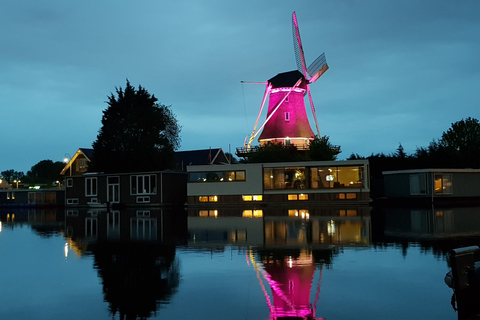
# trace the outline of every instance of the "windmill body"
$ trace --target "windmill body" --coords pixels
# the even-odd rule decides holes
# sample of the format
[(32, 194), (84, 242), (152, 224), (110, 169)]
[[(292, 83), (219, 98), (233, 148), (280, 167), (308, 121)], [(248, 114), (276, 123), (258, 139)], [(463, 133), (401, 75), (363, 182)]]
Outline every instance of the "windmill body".
[[(294, 47), (298, 70), (281, 73), (268, 80), (264, 96), (257, 120), (250, 138), (246, 144), (246, 150), (250, 148), (251, 144), (256, 137), (261, 132), (258, 140), (262, 146), (270, 142), (279, 143), (286, 145), (294, 145), (300, 149), (308, 148), (309, 142), (316, 137), (310, 125), (305, 106), (305, 95), (308, 95), (312, 111), (316, 126), (318, 137), (320, 137), (313, 101), (310, 94), (310, 84), (315, 82), (328, 68), (324, 54), (321, 54), (310, 66), (306, 67), (304, 54), (299, 32), (296, 16), (294, 11), (292, 18), (292, 27)], [(266, 119), (257, 131), (258, 122), (267, 99), (268, 101), (268, 109)]]
[[(309, 141), (313, 139), (315, 135), (310, 126), (305, 106), (304, 98), (307, 88), (307, 82), (301, 73), (296, 71), (282, 73), (268, 80), (268, 86), (271, 88), (269, 96), (267, 118), (271, 116), (268, 122), (266, 122), (262, 132), (258, 140), (262, 146), (269, 142), (280, 142), (286, 145), (295, 145), (299, 147), (308, 147)], [(301, 82), (296, 86), (295, 85), (300, 78)]]

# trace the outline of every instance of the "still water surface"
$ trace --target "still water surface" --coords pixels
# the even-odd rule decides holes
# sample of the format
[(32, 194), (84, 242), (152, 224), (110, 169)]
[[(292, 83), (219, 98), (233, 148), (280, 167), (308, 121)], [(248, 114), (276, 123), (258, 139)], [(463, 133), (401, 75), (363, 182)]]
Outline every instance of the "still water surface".
[(451, 248), (479, 243), (480, 208), (420, 209), (320, 208), (295, 209), (279, 207), (256, 210), (245, 208), (230, 208), (205, 210), (135, 209), (107, 212), (99, 210), (0, 210), (0, 319), (270, 319), (299, 316), (334, 319), (458, 319), (450, 303), (452, 293), (442, 280), (448, 269), (445, 254)]

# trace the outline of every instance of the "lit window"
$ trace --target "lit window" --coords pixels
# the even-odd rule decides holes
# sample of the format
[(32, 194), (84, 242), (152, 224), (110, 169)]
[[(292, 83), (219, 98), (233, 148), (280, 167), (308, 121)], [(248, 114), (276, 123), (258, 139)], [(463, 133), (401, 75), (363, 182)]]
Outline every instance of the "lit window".
[(244, 201), (252, 201), (252, 196), (250, 195), (242, 195), (243, 202)]
[(218, 201), (218, 197), (216, 196), (209, 196), (209, 202), (217, 202)]
[(434, 182), (435, 188), (435, 193), (438, 194), (451, 194), (452, 192), (452, 175), (450, 174), (435, 174), (435, 178)]
[(356, 193), (347, 193), (346, 195), (346, 199), (356, 199)]
[(288, 200), (298, 200), (298, 195), (296, 194), (289, 194), (288, 196)]
[(298, 196), (298, 200), (308, 200), (308, 194), (301, 194), (299, 195)]
[(199, 196), (199, 202), (208, 202), (208, 197), (206, 196)]
[(261, 195), (253, 195), (253, 201), (263, 201), (263, 196)]
[(247, 218), (259, 218), (263, 217), (263, 210), (244, 210), (242, 213), (242, 217)]
[(218, 210), (200, 210), (199, 212), (199, 216), (202, 217), (217, 217), (218, 215)]

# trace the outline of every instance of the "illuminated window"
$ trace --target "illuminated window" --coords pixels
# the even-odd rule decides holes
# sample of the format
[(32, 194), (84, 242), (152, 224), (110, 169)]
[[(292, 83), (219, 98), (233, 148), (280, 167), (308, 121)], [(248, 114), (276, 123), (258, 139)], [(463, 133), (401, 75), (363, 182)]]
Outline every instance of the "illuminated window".
[(206, 196), (199, 196), (199, 202), (208, 202), (208, 197)]
[(452, 192), (452, 175), (450, 174), (435, 174), (435, 178), (434, 182), (435, 188), (435, 193), (438, 194), (451, 194)]
[(296, 194), (289, 194), (288, 196), (288, 200), (298, 200), (298, 195)]
[(291, 217), (300, 217), (303, 219), (309, 219), (309, 211), (304, 209), (300, 210), (294, 209), (289, 209), (288, 211), (288, 215)]
[(247, 218), (259, 218), (263, 217), (263, 210), (244, 210), (242, 213), (242, 217)]
[(308, 194), (299, 194), (298, 196), (298, 200), (308, 200)]
[(236, 171), (235, 174), (235, 180), (240, 181), (245, 181), (245, 171)]
[(200, 210), (199, 212), (199, 216), (202, 217), (218, 217), (218, 210)]
[(252, 201), (252, 198), (254, 198), (250, 195), (242, 195), (243, 202), (244, 201)]
[(346, 195), (346, 199), (356, 199), (356, 193), (347, 193)]
[(209, 202), (217, 202), (218, 201), (218, 197), (216, 196), (209, 196)]
[(261, 195), (242, 195), (242, 200), (245, 201), (261, 201), (263, 200), (263, 196)]

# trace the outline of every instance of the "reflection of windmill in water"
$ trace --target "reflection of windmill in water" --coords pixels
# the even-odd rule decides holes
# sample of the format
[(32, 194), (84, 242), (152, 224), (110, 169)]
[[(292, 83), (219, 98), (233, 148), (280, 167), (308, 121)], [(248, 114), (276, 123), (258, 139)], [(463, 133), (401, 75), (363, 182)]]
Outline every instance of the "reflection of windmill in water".
[[(253, 141), (261, 131), (258, 141), (262, 147), (270, 142), (281, 143), (286, 146), (293, 145), (300, 149), (307, 149), (310, 142), (315, 138), (315, 134), (311, 128), (306, 111), (304, 95), (308, 95), (318, 136), (320, 139), (320, 134), (314, 106), (310, 91), (310, 84), (314, 83), (328, 68), (324, 52), (307, 67), (306, 64), (297, 21), (295, 11), (292, 18), (292, 26), (294, 46), (297, 65), (297, 70), (281, 73), (272, 78), (267, 81), (264, 95), (259, 113), (252, 133), (242, 150), (238, 152), (239, 156), (248, 155)], [(263, 109), (268, 98), (268, 108), (266, 120), (257, 128)]]
[[(320, 287), (324, 264), (329, 263), (332, 253), (328, 250), (324, 250), (314, 253), (310, 251), (297, 249), (292, 249), (287, 252), (281, 249), (273, 250), (259, 249), (256, 256), (253, 250), (249, 250), (248, 260), (252, 265), (257, 273), (257, 277), (269, 307), (271, 320), (289, 319), (306, 320), (318, 320), (323, 319), (315, 317), (317, 303), (319, 299)], [(319, 266), (317, 275), (316, 276), (317, 263), (318, 259), (322, 261)], [(256, 261), (258, 256), (260, 261)]]

